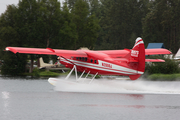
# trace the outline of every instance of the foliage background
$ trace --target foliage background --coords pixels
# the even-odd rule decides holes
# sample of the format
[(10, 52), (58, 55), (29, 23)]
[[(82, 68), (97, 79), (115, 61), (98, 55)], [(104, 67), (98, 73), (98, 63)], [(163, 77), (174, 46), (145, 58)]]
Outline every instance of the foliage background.
[[(14, 75), (19, 73), (25, 71), (25, 67), (20, 67), (19, 64), (25, 65), (28, 59), (34, 60), (37, 56), (17, 55), (20, 57), (14, 57), (14, 55), (3, 51), (7, 46), (30, 47), (44, 48), (48, 47), (56, 49), (71, 49), (75, 50), (81, 47), (87, 47), (94, 50), (105, 49), (122, 49), (127, 48), (131, 49), (134, 44), (135, 39), (140, 36), (142, 37), (146, 45), (151, 42), (163, 42), (166, 48), (170, 50), (175, 54), (179, 48), (180, 42), (180, 0), (65, 0), (62, 4), (57, 0), (20, 0), (18, 5), (8, 5), (6, 11), (0, 15), (0, 58), (5, 63), (2, 67), (2, 71), (7, 71), (3, 73), (13, 74)], [(48, 61), (49, 57), (46, 57), (45, 61)], [(17, 69), (13, 66), (18, 66)]]

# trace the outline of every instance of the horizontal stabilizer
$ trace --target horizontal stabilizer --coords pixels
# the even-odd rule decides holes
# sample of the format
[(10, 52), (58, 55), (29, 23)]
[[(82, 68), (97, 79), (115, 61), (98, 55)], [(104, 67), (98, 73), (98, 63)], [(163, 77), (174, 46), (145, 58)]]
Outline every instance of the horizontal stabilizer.
[(145, 49), (145, 55), (154, 55), (167, 54), (171, 54), (171, 52), (169, 50), (160, 48), (161, 49)]
[(145, 62), (165, 62), (165, 60), (159, 59), (145, 59)]

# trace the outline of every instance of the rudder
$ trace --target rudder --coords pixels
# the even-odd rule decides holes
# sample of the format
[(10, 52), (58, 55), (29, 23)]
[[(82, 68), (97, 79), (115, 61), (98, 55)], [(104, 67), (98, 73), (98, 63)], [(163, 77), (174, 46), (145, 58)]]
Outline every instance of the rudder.
[(134, 46), (131, 51), (130, 56), (130, 62), (132, 61), (136, 61), (136, 63), (130, 63), (132, 68), (136, 70), (137, 70), (137, 74), (133, 75), (131, 75), (129, 76), (131, 80), (134, 80), (138, 78), (144, 73), (145, 67), (145, 50), (144, 43), (142, 39), (143, 38), (138, 37), (136, 40), (136, 42)]

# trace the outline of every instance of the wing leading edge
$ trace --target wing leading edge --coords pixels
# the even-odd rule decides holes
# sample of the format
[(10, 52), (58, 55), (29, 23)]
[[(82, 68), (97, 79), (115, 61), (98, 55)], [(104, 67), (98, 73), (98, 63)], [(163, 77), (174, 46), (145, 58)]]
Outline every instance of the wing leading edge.
[(17, 53), (33, 54), (41, 54), (50, 55), (54, 55), (68, 57), (74, 56), (83, 57), (87, 57), (86, 53), (80, 50), (63, 50), (57, 49), (45, 48), (47, 49), (39, 48), (32, 48), (16, 47), (6, 47), (5, 51), (6, 49), (6, 51), (10, 51), (16, 54)]
[[(114, 58), (123, 57), (124, 57), (131, 51), (129, 49), (125, 49), (123, 50), (107, 50), (97, 51), (100, 52), (104, 53)], [(167, 54), (171, 54), (171, 52), (169, 50), (160, 48), (161, 49), (145, 49), (145, 55), (152, 55)]]
[[(45, 48), (47, 49), (41, 48), (32, 48), (16, 47), (6, 47), (5, 51), (10, 51), (16, 54), (17, 53), (34, 54), (39, 54), (54, 55), (68, 57), (74, 56), (83, 57), (87, 57), (87, 55), (85, 51), (81, 50), (65, 50), (57, 49)], [(126, 56), (130, 51), (129, 49), (129, 51), (125, 49), (126, 50), (107, 50), (97, 51), (98, 53), (102, 53), (106, 54), (110, 57), (115, 58), (122, 58)], [(171, 54), (171, 52), (169, 50), (165, 49), (145, 49), (145, 55), (150, 55), (167, 54)], [(149, 61), (148, 59), (147, 61)]]
[(145, 49), (145, 55), (154, 55), (167, 54), (171, 54), (171, 52), (170, 51), (166, 49), (161, 48), (159, 49)]

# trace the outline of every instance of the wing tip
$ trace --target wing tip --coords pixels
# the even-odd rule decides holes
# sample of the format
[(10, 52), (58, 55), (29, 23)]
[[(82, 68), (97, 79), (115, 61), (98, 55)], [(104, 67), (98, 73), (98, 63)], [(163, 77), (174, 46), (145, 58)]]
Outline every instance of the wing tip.
[(6, 51), (10, 51), (14, 53), (15, 54), (18, 52), (14, 49), (10, 47), (6, 47), (5, 50)]

